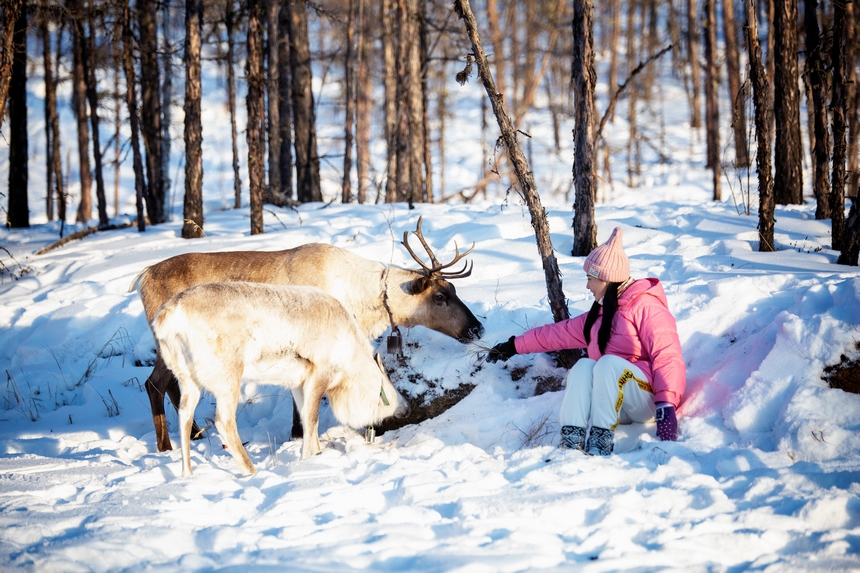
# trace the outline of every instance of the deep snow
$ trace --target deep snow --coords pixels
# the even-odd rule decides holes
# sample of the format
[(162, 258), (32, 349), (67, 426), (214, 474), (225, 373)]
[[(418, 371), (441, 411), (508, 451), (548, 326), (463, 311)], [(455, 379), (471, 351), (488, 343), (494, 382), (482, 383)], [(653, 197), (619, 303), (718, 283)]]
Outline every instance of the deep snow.
[[(181, 479), (179, 452), (157, 454), (143, 383), (151, 368), (134, 364), (152, 358), (152, 340), (137, 296), (126, 292), (133, 277), (146, 265), (189, 250), (286, 248), (312, 240), (333, 243), (372, 259), (409, 266), (412, 260), (396, 240), (424, 214), (424, 233), (440, 259), (475, 240), (473, 276), (456, 281), (459, 295), (486, 324), (485, 345), (551, 320), (528, 212), (520, 205), (422, 206), (411, 212), (403, 206), (310, 205), (266, 214), (266, 234), (249, 237), (247, 210), (209, 212), (205, 238), (191, 242), (179, 238), (181, 223), (101, 233), (37, 257), (27, 255), (52, 240), (56, 224), (44, 224), (26, 232), (2, 231), (1, 239), (31, 271), (19, 280), (3, 279), (0, 366), (8, 373), (0, 432), (0, 569), (61, 570), (321, 570), (517, 571), (576, 566), (584, 570), (850, 570), (860, 567), (860, 463), (857, 415), (860, 397), (828, 388), (820, 374), (860, 339), (860, 277), (855, 269), (835, 265), (826, 222), (813, 220), (813, 206), (782, 208), (777, 212), (777, 254), (755, 252), (755, 218), (737, 214), (732, 204), (710, 203), (702, 192), (690, 198), (598, 207), (599, 240), (620, 224), (634, 277), (657, 276), (663, 281), (678, 325), (688, 367), (688, 390), (680, 410), (682, 435), (677, 443), (659, 443), (652, 423), (619, 428), (617, 454), (605, 460), (556, 449), (560, 391), (534, 396), (535, 380), (564, 376), (547, 355), (516, 356), (505, 365), (484, 363), (480, 350), (419, 327), (406, 331), (406, 369), (421, 375), (399, 386), (412, 395), (475, 383), (472, 394), (437, 418), (385, 434), (368, 446), (358, 431), (337, 426), (330, 415), (323, 424), (323, 454), (299, 462), (300, 442), (289, 442), (290, 395), (271, 386), (246, 387), (239, 416), (240, 432), (259, 474), (242, 479), (215, 432), (193, 446), (194, 477)], [(570, 257), (569, 209), (551, 208), (548, 216), (572, 314), (589, 308), (580, 258)], [(196, 419), (213, 417), (212, 400), (202, 400)], [(171, 436), (177, 444), (175, 412), (171, 412)], [(517, 368), (527, 373), (515, 383), (510, 376)]]

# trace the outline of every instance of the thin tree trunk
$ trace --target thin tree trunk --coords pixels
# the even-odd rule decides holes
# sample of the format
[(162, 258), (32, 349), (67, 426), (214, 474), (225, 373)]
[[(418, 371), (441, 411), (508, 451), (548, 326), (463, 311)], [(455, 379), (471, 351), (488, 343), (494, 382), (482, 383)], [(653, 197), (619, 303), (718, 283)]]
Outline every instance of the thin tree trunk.
[(48, 10), (43, 10), (39, 19), (39, 30), (42, 42), (45, 95), (44, 102), (46, 146), (46, 217), (48, 221), (54, 220), (54, 179), (61, 176), (61, 172), (55, 174), (54, 165), (53, 145), (55, 137), (53, 130), (52, 115), (52, 107), (56, 114), (56, 87), (52, 69), (52, 54), (49, 27), (49, 14)]
[(383, 0), (382, 11), (383, 31), (382, 35), (384, 68), (384, 91), (385, 97), (384, 110), (385, 135), (387, 146), (387, 178), (385, 188), (385, 203), (391, 203), (397, 201), (397, 182), (398, 178), (397, 169), (397, 121), (398, 117), (397, 108), (398, 95), (397, 86), (397, 69), (395, 31), (395, 15), (396, 0)]
[(477, 29), (477, 24), (468, 0), (455, 0), (454, 9), (464, 22), (472, 47), (474, 57), (477, 62), (479, 76), (490, 100), (501, 131), (501, 136), (530, 212), (532, 225), (535, 231), (538, 248), (544, 269), (550, 306), (556, 322), (570, 318), (563, 291), (561, 276), (552, 246), (546, 214), (539, 197), (532, 173), (527, 163), (517, 140), (516, 132), (506, 110), (502, 95), (496, 89)]
[(595, 145), (595, 119), (594, 98), (596, 79), (594, 67), (593, 36), (593, 8), (591, 0), (574, 0), (573, 37), (573, 52), (572, 79), (575, 102), (575, 114), (573, 178), (576, 192), (575, 196), (573, 226), (573, 256), (587, 256), (597, 245), (597, 227), (594, 219), (595, 197), (594, 157)]
[(290, 12), (290, 54), (292, 78), (292, 93), (294, 120), (295, 159), (297, 182), (297, 195), (300, 202), (322, 201), (315, 126), (315, 113), (312, 86), (312, 75), (308, 33), (308, 24), (307, 9), (304, 0), (288, 0)]
[(13, 54), (8, 94), (8, 103), (10, 120), (8, 199), (7, 226), (14, 228), (29, 228), (28, 183), (28, 146), (26, 89), (27, 75), (27, 52), (26, 45), (27, 17), (26, 10), (22, 9), (17, 12), (14, 26), (12, 48)]
[(846, 66), (848, 74), (846, 81), (847, 94), (846, 101), (846, 110), (849, 125), (847, 150), (848, 162), (848, 179), (846, 195), (858, 199), (858, 186), (860, 186), (860, 89), (857, 71), (860, 66), (860, 48), (858, 48), (858, 33), (860, 26), (854, 4), (852, 3), (846, 6), (847, 21), (846, 26)]
[(410, 109), (411, 100), (409, 86), (410, 46), (412, 39), (410, 32), (409, 13), (407, 0), (397, 0), (397, 24), (398, 30), (397, 53), (397, 99), (396, 146), (397, 154), (396, 169), (397, 173), (396, 198), (397, 202), (408, 201), (411, 208), (413, 196), (410, 155), (409, 147), (411, 142), (409, 121), (411, 116)]
[(846, 89), (844, 85), (846, 60), (845, 56), (846, 22), (846, 12), (844, 3), (836, 2), (834, 6), (834, 14), (833, 39), (831, 53), (831, 64), (833, 72), (831, 101), (832, 119), (833, 148), (830, 205), (831, 209), (832, 236), (832, 249), (837, 250), (842, 250), (845, 224), (844, 205), (844, 197), (846, 153), (846, 138), (847, 124), (845, 119)]
[(759, 194), (759, 252), (774, 252), (774, 208), (773, 185), (771, 162), (771, 124), (769, 100), (770, 90), (766, 72), (762, 59), (756, 17), (755, 0), (746, 0), (746, 8), (748, 24), (747, 36), (750, 61), (750, 73), (753, 89), (757, 146), (756, 156)]
[(344, 204), (352, 202), (351, 172), (352, 168), (353, 128), (355, 115), (354, 106), (354, 46), (355, 36), (356, 0), (348, 0), (348, 10), (346, 30), (346, 49), (344, 65), (345, 74), (344, 79), (345, 109), (344, 154), (343, 173), (341, 193), (341, 199)]
[(92, 24), (90, 20), (90, 38), (86, 36), (82, 19), (79, 19), (76, 24), (79, 28), (78, 32), (82, 40), (82, 51), (83, 69), (86, 80), (86, 95), (89, 102), (92, 133), (93, 151), (95, 168), (97, 207), (99, 218), (99, 227), (106, 227), (110, 222), (107, 214), (106, 195), (104, 181), (102, 160), (103, 156), (100, 144), (100, 136), (99, 100), (97, 90), (97, 83), (95, 71), (95, 44)]
[(225, 25), (227, 40), (226, 66), (228, 107), (230, 116), (231, 132), (233, 179), (234, 195), (234, 208), (241, 208), (241, 196), (242, 190), (239, 163), (238, 143), (236, 115), (236, 95), (234, 57), (235, 46), (234, 37), (235, 16), (233, 0), (225, 0)]
[[(638, 134), (637, 121), (638, 82), (635, 78), (629, 82), (628, 115), (629, 130), (627, 160), (628, 186), (633, 187), (637, 185), (640, 172), (639, 138)], [(628, 69), (631, 73), (635, 69), (637, 58), (636, 48), (635, 9), (635, 2), (631, 2), (628, 7), (627, 30), (627, 51)]]
[(0, 56), (0, 128), (5, 118), (5, 108), (8, 97), (12, 75), (12, 69), (15, 53), (14, 43), (15, 27), (21, 13), (25, 12), (24, 0), (6, 0), (4, 3), (4, 16), (3, 37), (2, 46), (3, 50)]
[(186, 0), (184, 60), (185, 68), (185, 186), (182, 237), (187, 239), (203, 237), (204, 219), (202, 189), (203, 181), (201, 97), (202, 99), (201, 71), (201, 42), (203, 15), (203, 0)]
[(133, 41), (129, 13), (128, 0), (124, 3), (122, 19), (123, 61), (126, 83), (126, 102), (129, 114), (131, 133), (131, 146), (133, 157), (133, 167), (135, 183), (138, 232), (144, 232), (146, 227), (144, 211), (144, 189), (145, 185), (143, 160), (140, 149), (140, 132), (133, 51)]
[(291, 94), (292, 90), (292, 83), (290, 67), (289, 9), (285, 2), (280, 2), (278, 18), (278, 96), (280, 125), (279, 130), (280, 150), (279, 165), (280, 169), (281, 195), (286, 204), (294, 201), (293, 186), (293, 154), (292, 150), (293, 142), (292, 120), (293, 114)]
[(429, 69), (427, 35), (427, 19), (426, 6), (425, 2), (419, 2), (419, 55), (420, 67), (419, 71), (421, 104), (421, 120), (420, 129), (422, 145), (422, 153), (420, 161), (424, 168), (423, 174), (424, 178), (423, 187), (424, 191), (421, 201), (433, 203), (432, 153), (431, 148), (431, 131), (429, 123), (429, 78)]
[(114, 217), (118, 217), (120, 213), (120, 205), (119, 192), (121, 175), (122, 125), (121, 111), (122, 105), (120, 86), (120, 77), (122, 73), (122, 58), (120, 52), (120, 45), (121, 37), (118, 35), (113, 38), (111, 45), (114, 77), (114, 184), (113, 193)]
[(800, 99), (798, 65), (797, 0), (775, 0), (774, 5), (774, 37), (775, 43), (773, 51), (774, 69), (774, 118), (776, 126), (774, 153), (774, 196), (777, 204), (803, 204), (802, 173), (802, 142), (800, 134)]
[(266, 189), (266, 202), (280, 206), (286, 203), (283, 193), (281, 178), (282, 173), (280, 165), (281, 147), (281, 127), (279, 93), (279, 58), (280, 54), (278, 29), (280, 6), (280, 0), (266, 0), (268, 46), (267, 63), (267, 69), (268, 81), (266, 81), (268, 114), (268, 185)]
[(83, 41), (76, 20), (83, 17), (77, 0), (69, 0), (67, 8), (73, 22), (72, 31), (73, 66), (72, 71), (72, 102), (77, 128), (80, 186), (80, 200), (76, 217), (76, 222), (87, 222), (92, 216), (91, 187), (92, 183), (89, 160), (89, 133), (86, 96), (86, 79), (83, 55)]
[(716, 15), (716, 0), (705, 0), (705, 46), (706, 68), (705, 86), (706, 106), (706, 124), (708, 165), (712, 171), (713, 201), (721, 201), (721, 171), (719, 125), (719, 103), (718, 99), (719, 73), (716, 61), (717, 39), (716, 28), (717, 24)]
[(265, 131), (266, 121), (265, 116), (262, 32), (263, 10), (262, 0), (248, 0), (247, 63), (247, 93), (246, 98), (247, 120), (248, 172), (249, 176), (251, 235), (264, 233), (263, 214), (262, 208), (264, 197), (265, 175)]
[[(608, 87), (610, 94), (616, 90), (618, 85), (618, 60), (620, 32), (620, 18), (621, 4), (620, 0), (611, 0), (611, 25), (612, 29), (609, 50), (610, 48), (610, 63), (608, 75)], [(610, 116), (610, 120), (614, 120), (614, 110)]]
[(486, 0), (486, 6), (487, 18), (490, 35), (490, 45), (492, 52), (492, 58), (494, 62), (496, 71), (495, 76), (496, 83), (498, 91), (504, 96), (506, 88), (506, 60), (505, 55), (504, 36), (500, 25), (498, 0)]
[(155, 0), (138, 0), (137, 5), (139, 24), (141, 107), (141, 132), (146, 153), (146, 167), (147, 181), (146, 206), (151, 224), (158, 224), (167, 221), (165, 189), (162, 174), (162, 115), (160, 101), (161, 90), (158, 51), (156, 4)]
[(170, 43), (170, 1), (163, 1), (162, 6), (162, 38), (163, 42), (162, 57), (162, 68), (164, 72), (164, 80), (161, 91), (161, 110), (162, 114), (160, 143), (161, 147), (161, 183), (164, 190), (164, 205), (165, 221), (172, 216), (171, 209), (172, 202), (170, 197), (171, 183), (169, 170), (170, 168), (170, 159), (171, 145), (170, 128), (172, 120), (173, 85), (173, 64), (172, 47)]
[[(61, 56), (63, 39), (63, 22), (61, 21), (57, 31), (57, 42), (55, 58), (58, 68), (58, 72), (54, 79), (54, 92), (51, 121), (52, 141), (52, 152), (54, 160), (55, 185), (56, 189), (58, 208), (57, 213), (59, 221), (64, 224), (66, 221), (67, 205), (67, 195), (66, 188), (68, 180), (68, 175), (64, 178), (62, 165), (60, 139), (59, 116), (57, 111), (56, 98), (56, 89), (59, 73), (59, 64), (61, 60)], [(70, 165), (67, 154), (67, 169), (70, 169)]]
[(804, 0), (805, 9), (804, 20), (806, 40), (806, 76), (811, 97), (807, 107), (811, 107), (812, 123), (813, 194), (816, 198), (815, 219), (830, 219), (831, 212), (830, 205), (829, 166), (830, 148), (827, 127), (826, 91), (827, 87), (823, 73), (824, 63), (817, 16), (818, 0)]
[(372, 88), (369, 59), (371, 54), (371, 18), (369, 12), (370, 7), (367, 0), (358, 0), (357, 74), (356, 81), (357, 86), (356, 97), (356, 136), (357, 202), (361, 204), (366, 203), (369, 177), (370, 157), (370, 143), (372, 115)]
[(732, 112), (732, 125), (735, 147), (735, 161), (738, 168), (749, 168), (749, 151), (746, 136), (747, 119), (745, 102), (742, 93), (743, 87), (740, 80), (740, 63), (738, 43), (738, 29), (735, 19), (735, 11), (734, 0), (722, 0), (723, 16), (728, 86)]
[(699, 50), (699, 44), (698, 31), (700, 27), (697, 17), (697, 5), (696, 0), (687, 0), (687, 15), (688, 31), (687, 35), (688, 51), (688, 61), (691, 73), (691, 113), (690, 128), (697, 129), (701, 127), (701, 108), (699, 91), (700, 81)]

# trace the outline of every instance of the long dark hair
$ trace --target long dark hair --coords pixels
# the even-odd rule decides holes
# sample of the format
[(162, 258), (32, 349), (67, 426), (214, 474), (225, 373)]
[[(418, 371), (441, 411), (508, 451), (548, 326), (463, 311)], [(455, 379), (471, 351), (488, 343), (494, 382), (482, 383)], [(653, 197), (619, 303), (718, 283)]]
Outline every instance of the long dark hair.
[[(618, 290), (622, 283), (618, 282), (611, 282), (608, 286), (602, 302), (603, 316), (601, 324), (598, 331), (598, 346), (601, 354), (605, 354), (606, 347), (610, 338), (612, 322), (618, 307)], [(591, 334), (591, 330), (597, 319), (601, 308), (601, 304), (595, 301), (589, 311), (584, 324), (584, 336), (587, 343), (590, 343)]]

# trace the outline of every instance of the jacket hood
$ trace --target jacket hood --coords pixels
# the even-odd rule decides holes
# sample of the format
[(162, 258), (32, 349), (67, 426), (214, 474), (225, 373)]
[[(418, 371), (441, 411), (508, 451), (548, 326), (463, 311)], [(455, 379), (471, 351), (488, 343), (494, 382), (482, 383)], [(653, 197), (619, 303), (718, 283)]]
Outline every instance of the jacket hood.
[(627, 305), (631, 303), (637, 298), (641, 296), (652, 296), (658, 300), (664, 307), (668, 308), (668, 303), (665, 292), (658, 278), (648, 278), (637, 280), (623, 292), (619, 298), (618, 303), (619, 307)]

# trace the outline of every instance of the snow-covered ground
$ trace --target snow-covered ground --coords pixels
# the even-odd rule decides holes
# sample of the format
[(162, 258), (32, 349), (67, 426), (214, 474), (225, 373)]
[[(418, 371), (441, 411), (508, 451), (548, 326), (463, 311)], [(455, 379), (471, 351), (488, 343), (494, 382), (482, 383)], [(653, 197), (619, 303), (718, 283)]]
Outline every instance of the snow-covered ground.
[[(406, 368), (422, 375), (399, 386), (412, 395), (474, 383), (473, 392), (438, 418), (386, 433), (369, 446), (359, 431), (338, 426), (329, 414), (323, 421), (323, 454), (300, 462), (300, 442), (289, 441), (291, 404), (288, 392), (261, 386), (243, 394), (239, 417), (240, 433), (259, 474), (243, 479), (214, 431), (193, 446), (194, 477), (182, 480), (179, 452), (157, 453), (144, 384), (153, 344), (137, 294), (126, 292), (133, 277), (146, 265), (190, 250), (281, 249), (312, 241), (332, 243), (374, 260), (413, 266), (398, 240), (423, 215), (425, 236), (440, 259), (475, 241), (473, 276), (456, 281), (459, 295), (485, 324), (487, 345), (551, 320), (528, 212), (521, 204), (427, 205), (410, 212), (405, 206), (305, 205), (297, 211), (270, 209), (266, 214), (266, 234), (250, 237), (247, 210), (207, 212), (205, 239), (181, 240), (179, 221), (137, 233), (135, 229), (104, 232), (36, 257), (31, 253), (55, 239), (56, 224), (41, 224), (26, 232), (0, 230), (0, 240), (30, 272), (18, 281), (5, 276), (0, 289), (0, 365), (6, 378), (0, 436), (0, 569), (47, 571), (188, 570), (276, 570), (517, 571), (575, 567), (587, 571), (644, 570), (856, 570), (860, 565), (860, 439), (857, 434), (860, 397), (829, 388), (821, 378), (823, 368), (855, 350), (860, 334), (860, 277), (855, 269), (835, 265), (827, 222), (815, 221), (813, 205), (777, 209), (778, 253), (756, 253), (756, 218), (738, 214), (733, 204), (708, 202), (707, 191), (671, 186), (597, 209), (600, 242), (620, 224), (634, 277), (657, 276), (663, 281), (678, 324), (688, 369), (688, 390), (680, 410), (680, 441), (659, 443), (653, 424), (622, 426), (618, 432), (617, 454), (604, 459), (556, 449), (561, 391), (533, 395), (537, 380), (564, 376), (547, 355), (516, 356), (506, 364), (485, 364), (480, 350), (418, 326), (406, 332)], [(572, 314), (589, 308), (580, 258), (571, 257), (570, 209), (561, 206), (547, 209)], [(213, 418), (212, 400), (203, 398), (196, 419)], [(177, 445), (175, 412), (170, 412), (171, 436)]]

